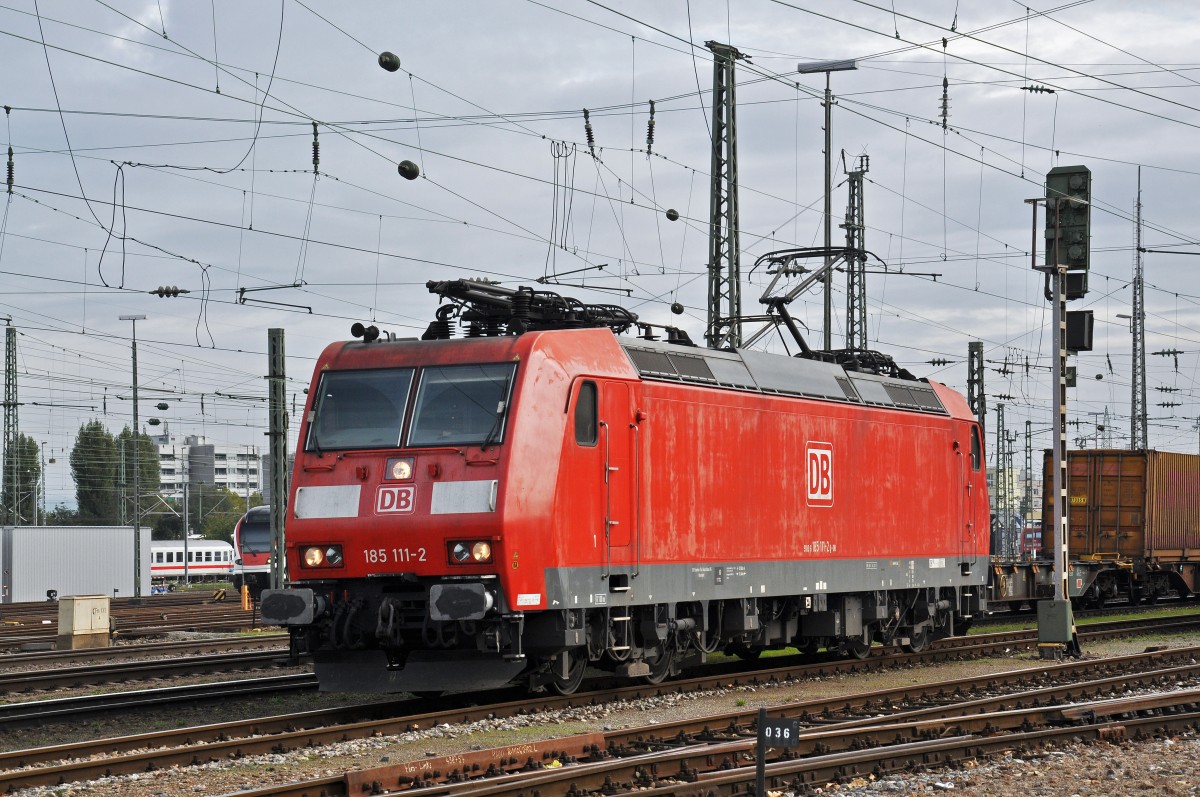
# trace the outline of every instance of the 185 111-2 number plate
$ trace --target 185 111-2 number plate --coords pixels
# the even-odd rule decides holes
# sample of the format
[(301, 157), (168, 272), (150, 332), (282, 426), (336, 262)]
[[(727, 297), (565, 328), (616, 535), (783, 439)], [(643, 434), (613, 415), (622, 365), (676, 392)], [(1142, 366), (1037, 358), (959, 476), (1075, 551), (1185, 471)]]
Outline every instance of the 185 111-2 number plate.
[(389, 564), (423, 562), (427, 561), (427, 550), (423, 547), (412, 548), (403, 547), (399, 548), (366, 548), (363, 552), (367, 564)]

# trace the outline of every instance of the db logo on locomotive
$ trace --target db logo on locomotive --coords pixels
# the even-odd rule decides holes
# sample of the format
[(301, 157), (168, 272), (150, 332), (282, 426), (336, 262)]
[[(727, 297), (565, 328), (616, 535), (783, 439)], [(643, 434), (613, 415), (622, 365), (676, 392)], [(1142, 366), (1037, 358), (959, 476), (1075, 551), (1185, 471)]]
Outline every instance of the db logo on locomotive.
[(831, 443), (823, 442), (809, 442), (806, 446), (806, 454), (807, 502), (809, 506), (828, 507), (833, 506), (833, 448)]
[(415, 487), (408, 485), (404, 486), (380, 486), (377, 493), (375, 510), (377, 514), (392, 513), (405, 513), (412, 512), (414, 508)]

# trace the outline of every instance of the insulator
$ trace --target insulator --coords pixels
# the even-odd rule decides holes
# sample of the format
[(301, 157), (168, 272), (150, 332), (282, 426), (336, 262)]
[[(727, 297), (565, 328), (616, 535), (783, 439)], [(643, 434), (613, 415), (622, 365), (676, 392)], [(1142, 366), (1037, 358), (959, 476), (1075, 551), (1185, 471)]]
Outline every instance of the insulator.
[(399, 57), (389, 51), (383, 51), (378, 57), (378, 62), (381, 67), (387, 71), (392, 72), (398, 71), (401, 65)]
[(654, 132), (655, 120), (654, 116), (655, 112), (655, 104), (653, 100), (649, 100), (649, 105), (650, 111), (647, 132), (647, 145), (646, 150), (648, 156), (651, 152), (654, 138)]
[(447, 319), (438, 319), (431, 322), (428, 326), (426, 331), (422, 337), (423, 340), (442, 340), (451, 338), (453, 332), (451, 322)]
[(10, 145), (8, 148), (7, 175), (7, 190), (11, 195), (14, 183), (14, 171), (13, 150)]
[(524, 289), (519, 289), (517, 293), (512, 296), (512, 314), (514, 318), (526, 320), (529, 318), (530, 314), (532, 296), (531, 291)]
[(483, 336), (483, 329), (478, 323), (472, 322), (469, 326), (467, 334), (467, 338), (477, 338)]
[(590, 151), (593, 156), (595, 155), (594, 149), (595, 145), (594, 134), (590, 121), (590, 116), (589, 111), (585, 108), (583, 111), (585, 122), (585, 132), (588, 145)]
[(315, 120), (312, 124), (313, 128), (313, 134), (314, 138), (312, 146), (313, 153), (312, 160), (314, 173), (317, 173), (319, 164), (319, 151), (318, 126)]
[(398, 172), (400, 176), (407, 180), (415, 180), (420, 174), (420, 170), (417, 164), (408, 160), (404, 160), (398, 164)]

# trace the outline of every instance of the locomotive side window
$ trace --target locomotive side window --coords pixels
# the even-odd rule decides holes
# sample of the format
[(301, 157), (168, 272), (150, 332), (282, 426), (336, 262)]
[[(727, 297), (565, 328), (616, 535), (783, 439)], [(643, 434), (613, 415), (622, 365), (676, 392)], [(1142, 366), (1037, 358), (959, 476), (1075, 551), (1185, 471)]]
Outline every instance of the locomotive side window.
[(575, 438), (578, 445), (593, 446), (597, 443), (597, 389), (594, 382), (586, 381), (581, 383), (576, 402), (575, 413)]
[(423, 370), (408, 438), (408, 446), (453, 445), (489, 445), (501, 442), (510, 388), (515, 368), (514, 363), (460, 366), (428, 367)]
[(413, 369), (394, 369), (390, 370), (328, 372), (323, 375), (314, 407), (314, 419), (309, 428), (306, 444), (307, 451), (398, 447), (400, 438), (400, 431), (413, 377)]
[(971, 453), (972, 467), (974, 471), (979, 471), (981, 466), (981, 453), (982, 449), (978, 427), (972, 427), (971, 432)]

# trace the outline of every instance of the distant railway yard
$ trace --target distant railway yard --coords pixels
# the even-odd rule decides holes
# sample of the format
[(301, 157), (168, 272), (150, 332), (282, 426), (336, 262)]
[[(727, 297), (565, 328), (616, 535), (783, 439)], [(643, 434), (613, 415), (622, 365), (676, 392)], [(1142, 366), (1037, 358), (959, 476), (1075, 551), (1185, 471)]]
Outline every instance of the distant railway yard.
[[(1190, 794), (1165, 775), (1196, 757), (1200, 710), (1200, 613), (1193, 604), (1079, 614), (1082, 659), (1048, 663), (1037, 658), (1036, 618), (1030, 613), (995, 613), (966, 637), (945, 638), (914, 654), (876, 647), (864, 659), (788, 649), (748, 660), (719, 656), (664, 683), (633, 685), (598, 671), (572, 696), (504, 690), (420, 697), (319, 693), (307, 657), (289, 658), (286, 635), (259, 627), (253, 612), (191, 593), (113, 606), (114, 646), (92, 650), (58, 651), (34, 633), (0, 653), (0, 792), (21, 795), (121, 794), (364, 795), (416, 790), (440, 794), (753, 794), (756, 768), (758, 708), (799, 724), (794, 746), (765, 748), (767, 789), (776, 794), (912, 792), (958, 788), (981, 794), (1031, 794), (1075, 781), (1084, 792), (1087, 778), (1136, 777), (1149, 756), (1145, 793)], [(44, 626), (46, 605), (5, 606), (3, 640)], [(1098, 757), (1110, 763), (1101, 771), (1084, 771), (1071, 764)], [(1040, 774), (1035, 784), (1019, 782), (1033, 768)]]

